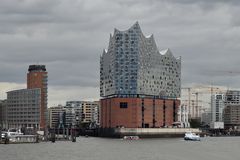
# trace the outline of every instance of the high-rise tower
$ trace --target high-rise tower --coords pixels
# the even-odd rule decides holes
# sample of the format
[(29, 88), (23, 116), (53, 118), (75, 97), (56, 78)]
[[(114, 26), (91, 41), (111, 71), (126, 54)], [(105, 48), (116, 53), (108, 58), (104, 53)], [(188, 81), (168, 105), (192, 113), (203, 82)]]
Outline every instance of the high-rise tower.
[(41, 89), (41, 97), (40, 114), (40, 129), (44, 129), (46, 127), (47, 121), (47, 89), (48, 83), (47, 85), (48, 80), (48, 76), (47, 74), (45, 65), (30, 65), (28, 70), (27, 79), (27, 89), (32, 89), (37, 88)]

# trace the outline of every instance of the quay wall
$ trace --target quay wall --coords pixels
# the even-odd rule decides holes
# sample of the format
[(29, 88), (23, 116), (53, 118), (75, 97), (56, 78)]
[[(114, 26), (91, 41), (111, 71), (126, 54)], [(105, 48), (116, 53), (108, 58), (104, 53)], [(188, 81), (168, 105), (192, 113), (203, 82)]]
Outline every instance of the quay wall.
[(201, 134), (201, 130), (193, 128), (107, 128), (103, 129), (100, 129), (98, 135), (101, 137), (110, 137), (121, 138), (125, 136), (138, 136), (144, 138), (152, 138), (177, 137), (183, 137), (185, 133), (190, 131), (197, 134)]

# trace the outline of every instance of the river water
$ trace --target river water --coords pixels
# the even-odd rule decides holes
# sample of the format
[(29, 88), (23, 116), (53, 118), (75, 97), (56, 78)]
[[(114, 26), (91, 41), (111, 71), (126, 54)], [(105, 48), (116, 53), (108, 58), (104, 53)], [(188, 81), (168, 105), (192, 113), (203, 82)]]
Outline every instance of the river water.
[(134, 141), (115, 139), (98, 138), (88, 137), (90, 138), (81, 137), (77, 139), (77, 143), (58, 141), (54, 143), (48, 142), (43, 142), (36, 144), (12, 144), (8, 145), (0, 144), (0, 160), (240, 160), (240, 137), (209, 137), (203, 138), (201, 142), (185, 141), (179, 138), (167, 139), (143, 139)]

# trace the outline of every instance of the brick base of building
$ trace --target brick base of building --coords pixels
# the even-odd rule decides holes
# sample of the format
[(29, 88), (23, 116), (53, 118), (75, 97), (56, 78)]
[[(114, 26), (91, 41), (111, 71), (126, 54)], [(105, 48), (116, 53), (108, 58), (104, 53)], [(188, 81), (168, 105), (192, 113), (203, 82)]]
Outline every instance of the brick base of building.
[(109, 98), (101, 99), (101, 128), (116, 128), (120, 127), (131, 128), (158, 128), (171, 126), (177, 119), (177, 112), (180, 101), (176, 99), (171, 99), (149, 98), (124, 98), (115, 97)]

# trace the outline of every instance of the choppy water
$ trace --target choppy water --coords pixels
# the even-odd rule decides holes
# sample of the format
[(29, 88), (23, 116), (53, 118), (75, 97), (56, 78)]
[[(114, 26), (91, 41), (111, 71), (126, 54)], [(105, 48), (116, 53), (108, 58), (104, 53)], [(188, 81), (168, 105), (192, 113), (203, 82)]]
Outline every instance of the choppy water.
[(8, 145), (0, 144), (0, 160), (236, 160), (240, 159), (240, 137), (208, 137), (199, 142), (195, 142), (185, 141), (181, 139), (144, 139), (135, 141), (131, 141), (116, 139), (92, 138), (79, 137), (76, 143), (68, 142), (57, 142), (55, 143), (47, 142), (36, 144), (12, 144)]

